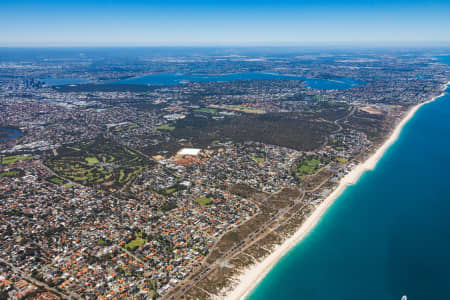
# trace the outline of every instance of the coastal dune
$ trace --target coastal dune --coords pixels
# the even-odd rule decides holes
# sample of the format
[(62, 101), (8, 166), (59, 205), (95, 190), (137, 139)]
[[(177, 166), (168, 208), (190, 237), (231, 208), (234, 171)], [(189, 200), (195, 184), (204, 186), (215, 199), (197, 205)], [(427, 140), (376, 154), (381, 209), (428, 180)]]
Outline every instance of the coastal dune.
[(249, 294), (267, 274), (280, 259), (291, 249), (296, 245), (314, 228), (326, 211), (348, 186), (355, 184), (364, 172), (368, 170), (373, 170), (378, 162), (385, 152), (398, 138), (405, 124), (411, 119), (421, 106), (431, 102), (438, 98), (444, 96), (444, 91), (442, 94), (433, 98), (428, 101), (416, 105), (409, 110), (384, 143), (364, 162), (356, 166), (347, 174), (342, 178), (338, 186), (314, 211), (294, 234), (281, 244), (276, 247), (271, 254), (258, 263), (249, 268), (245, 269), (236, 279), (236, 283), (224, 297), (219, 297), (219, 299), (235, 300), (236, 299), (245, 299)]

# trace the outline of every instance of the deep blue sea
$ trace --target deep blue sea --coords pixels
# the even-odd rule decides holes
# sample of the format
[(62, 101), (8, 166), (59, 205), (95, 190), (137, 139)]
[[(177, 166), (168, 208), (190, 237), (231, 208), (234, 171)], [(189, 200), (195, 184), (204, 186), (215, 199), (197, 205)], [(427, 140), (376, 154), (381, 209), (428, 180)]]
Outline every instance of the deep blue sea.
[(450, 93), (444, 96), (422, 107), (404, 127), (398, 140), (390, 147), (373, 171), (366, 172), (355, 185), (348, 188), (332, 205), (312, 232), (283, 258), (261, 282), (247, 299), (253, 300), (272, 299), (335, 300), (399, 300), (406, 294), (409, 300), (450, 299)]
[(124, 80), (116, 81), (109, 83), (133, 84), (156, 85), (175, 85), (187, 82), (196, 82), (229, 81), (246, 80), (250, 79), (257, 80), (267, 79), (276, 80), (304, 80), (309, 87), (317, 89), (346, 89), (363, 85), (364, 83), (360, 81), (353, 80), (349, 78), (338, 78), (330, 80), (322, 79), (313, 79), (301, 77), (284, 75), (269, 73), (264, 73), (250, 72), (248, 73), (240, 73), (220, 75), (200, 75), (175, 73), (153, 74), (140, 77), (136, 77)]
[(6, 142), (4, 141), (12, 140), (18, 138), (22, 136), (22, 132), (18, 129), (14, 128), (9, 128), (1, 127), (0, 125), (0, 142)]

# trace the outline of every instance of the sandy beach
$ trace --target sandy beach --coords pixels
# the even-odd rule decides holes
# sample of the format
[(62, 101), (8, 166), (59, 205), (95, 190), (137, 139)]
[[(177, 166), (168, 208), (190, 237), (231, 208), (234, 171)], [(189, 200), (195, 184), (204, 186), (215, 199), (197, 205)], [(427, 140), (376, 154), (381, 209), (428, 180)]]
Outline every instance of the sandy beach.
[(444, 95), (444, 91), (442, 94), (420, 104), (416, 105), (409, 110), (384, 143), (364, 162), (356, 166), (346, 175), (342, 178), (337, 188), (321, 203), (296, 232), (282, 244), (276, 247), (272, 253), (260, 262), (245, 270), (243, 270), (240, 276), (236, 278), (237, 283), (225, 297), (220, 297), (220, 299), (234, 300), (239, 299), (245, 299), (246, 297), (266, 275), (271, 269), (287, 252), (301, 241), (315, 226), (318, 223), (325, 212), (342, 193), (347, 186), (355, 184), (365, 171), (374, 169), (377, 163), (386, 151), (398, 138), (404, 125), (411, 119), (421, 106), (431, 102)]

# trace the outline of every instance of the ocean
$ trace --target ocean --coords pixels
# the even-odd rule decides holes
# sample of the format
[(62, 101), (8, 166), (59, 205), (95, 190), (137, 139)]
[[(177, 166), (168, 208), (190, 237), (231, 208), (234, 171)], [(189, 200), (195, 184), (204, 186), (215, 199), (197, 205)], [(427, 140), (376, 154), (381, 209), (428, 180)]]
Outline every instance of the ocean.
[(445, 96), (421, 107), (413, 117), (404, 127), (398, 139), (385, 153), (373, 171), (366, 172), (356, 184), (346, 189), (328, 210), (312, 232), (279, 261), (247, 298), (251, 300), (271, 299), (340, 300), (400, 300), (404, 294), (409, 300), (436, 299), (450, 299), (450, 197), (450, 95), (448, 91)]
[(443, 56), (438, 56), (437, 58), (440, 63), (445, 64), (450, 66), (450, 55), (441, 55)]
[(268, 79), (273, 80), (304, 80), (309, 87), (316, 89), (347, 89), (363, 85), (364, 83), (360, 81), (353, 80), (349, 78), (323, 79), (315, 79), (302, 77), (283, 75), (279, 74), (265, 73), (250, 72), (248, 73), (240, 73), (220, 75), (198, 75), (174, 73), (156, 74), (149, 75), (111, 82), (108, 84), (133, 84), (156, 85), (174, 85), (181, 84), (185, 82), (201, 82), (226, 81), (249, 80), (249, 79), (258, 80)]

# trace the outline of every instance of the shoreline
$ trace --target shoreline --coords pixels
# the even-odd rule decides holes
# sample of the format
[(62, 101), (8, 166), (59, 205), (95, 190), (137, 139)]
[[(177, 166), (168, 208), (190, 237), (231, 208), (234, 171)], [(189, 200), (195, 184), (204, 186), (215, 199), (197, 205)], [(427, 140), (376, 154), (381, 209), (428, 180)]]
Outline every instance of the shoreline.
[(326, 211), (345, 190), (349, 186), (355, 184), (366, 171), (373, 170), (380, 159), (386, 151), (398, 138), (404, 126), (415, 114), (422, 106), (436, 100), (444, 95), (450, 83), (449, 81), (440, 95), (436, 96), (431, 99), (416, 105), (409, 109), (408, 111), (389, 136), (378, 149), (363, 162), (357, 165), (341, 179), (336, 189), (321, 203), (316, 208), (313, 212), (293, 235), (276, 247), (271, 254), (266, 257), (261, 261), (246, 269), (237, 277), (238, 284), (232, 288), (232, 291), (223, 297), (218, 298), (230, 300), (239, 299), (244, 300), (250, 294), (281, 258), (285, 255), (305, 238), (319, 222)]

